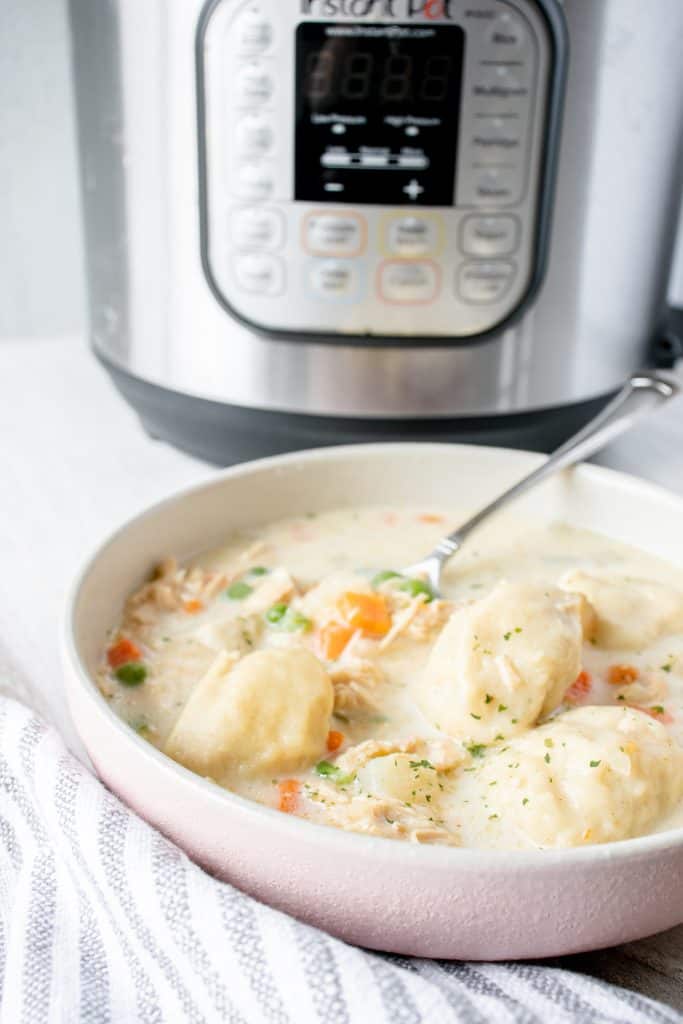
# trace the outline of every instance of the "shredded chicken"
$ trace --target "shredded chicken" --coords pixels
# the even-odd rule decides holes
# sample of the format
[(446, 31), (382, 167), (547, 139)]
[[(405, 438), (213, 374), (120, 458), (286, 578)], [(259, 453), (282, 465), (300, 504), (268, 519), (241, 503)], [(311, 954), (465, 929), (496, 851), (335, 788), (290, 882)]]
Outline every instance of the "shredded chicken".
[(353, 773), (374, 758), (394, 753), (411, 753), (416, 752), (421, 741), (415, 737), (404, 740), (384, 740), (370, 739), (362, 742), (344, 752), (336, 761), (336, 765), (347, 773)]
[(410, 807), (400, 801), (352, 793), (321, 781), (321, 785), (308, 788), (306, 796), (313, 803), (322, 803), (325, 807), (325, 821), (342, 829), (363, 834), (406, 839), (418, 843), (439, 843), (445, 845), (460, 845), (458, 837), (439, 820), (421, 809)]
[(246, 613), (263, 613), (277, 603), (289, 598), (295, 590), (295, 584), (288, 572), (283, 568), (276, 568), (269, 574), (265, 576), (244, 603), (244, 609)]
[(329, 673), (334, 689), (335, 702), (334, 707), (339, 711), (364, 709), (377, 710), (378, 704), (373, 692), (384, 680), (384, 674), (376, 663), (367, 659), (347, 657), (330, 668)]
[(419, 642), (430, 640), (447, 622), (455, 608), (454, 602), (440, 599), (428, 601), (427, 595), (421, 594), (413, 596), (396, 589), (387, 588), (386, 595), (394, 620), (391, 629), (379, 644), (380, 650), (385, 650), (401, 635)]

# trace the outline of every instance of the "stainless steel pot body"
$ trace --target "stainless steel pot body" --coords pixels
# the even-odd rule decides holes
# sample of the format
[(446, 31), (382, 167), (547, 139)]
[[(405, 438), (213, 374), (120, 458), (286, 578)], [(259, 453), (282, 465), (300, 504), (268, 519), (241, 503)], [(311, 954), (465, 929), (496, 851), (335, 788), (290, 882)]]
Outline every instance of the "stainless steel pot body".
[(540, 289), (521, 316), (484, 340), (461, 339), (438, 347), (425, 342), (375, 345), (370, 338), (355, 344), (265, 337), (236, 320), (217, 299), (202, 265), (196, 44), (203, 0), (71, 0), (73, 54), (79, 123), (92, 342), (99, 355), (116, 368), (172, 391), (245, 408), (357, 418), (487, 417), (581, 402), (607, 393), (643, 361), (664, 310), (680, 193), (683, 116), (683, 7), (679, 0), (568, 0), (564, 6), (570, 53), (547, 268)]

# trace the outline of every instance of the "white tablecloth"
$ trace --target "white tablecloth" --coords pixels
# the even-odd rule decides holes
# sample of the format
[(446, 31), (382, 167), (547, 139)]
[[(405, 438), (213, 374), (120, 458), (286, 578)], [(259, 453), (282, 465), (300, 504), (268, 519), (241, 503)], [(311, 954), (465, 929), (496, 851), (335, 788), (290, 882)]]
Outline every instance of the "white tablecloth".
[[(176, 488), (211, 475), (211, 468), (145, 436), (134, 413), (122, 402), (80, 338), (0, 341), (0, 483), (2, 526), (0, 533), (0, 691), (24, 700), (54, 724), (74, 752), (83, 753), (64, 704), (59, 665), (59, 631), (64, 599), (75, 569), (104, 534), (139, 509)], [(683, 494), (683, 399), (612, 446), (600, 461), (641, 474)], [(637, 945), (620, 954), (604, 954), (572, 963), (626, 983), (637, 976), (639, 989), (676, 1002), (681, 936), (679, 929), (671, 937)]]

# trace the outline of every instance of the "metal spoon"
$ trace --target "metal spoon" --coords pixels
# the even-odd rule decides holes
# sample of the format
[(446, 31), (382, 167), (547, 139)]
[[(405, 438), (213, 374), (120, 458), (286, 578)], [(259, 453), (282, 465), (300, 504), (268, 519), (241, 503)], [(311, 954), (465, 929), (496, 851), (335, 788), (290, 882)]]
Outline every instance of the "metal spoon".
[(660, 373), (643, 373), (631, 377), (610, 403), (594, 418), (559, 448), (541, 465), (478, 512), (456, 530), (440, 540), (435, 548), (425, 559), (402, 570), (402, 575), (425, 579), (435, 596), (439, 596), (440, 580), (443, 566), (462, 546), (472, 532), (491, 516), (537, 484), (559, 471), (589, 457), (630, 427), (645, 414), (679, 394), (681, 387), (671, 376)]

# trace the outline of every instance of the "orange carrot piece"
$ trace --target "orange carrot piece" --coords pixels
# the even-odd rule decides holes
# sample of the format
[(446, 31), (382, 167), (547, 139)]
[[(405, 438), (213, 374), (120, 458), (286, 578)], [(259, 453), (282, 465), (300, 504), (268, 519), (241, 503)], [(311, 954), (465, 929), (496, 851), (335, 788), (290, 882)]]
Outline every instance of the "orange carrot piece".
[(127, 663), (140, 661), (142, 655), (140, 650), (135, 643), (125, 637), (121, 637), (118, 641), (109, 648), (107, 652), (107, 659), (108, 663), (112, 669), (116, 669)]
[(354, 628), (345, 623), (329, 622), (321, 628), (318, 639), (321, 653), (324, 658), (331, 661), (336, 660), (341, 654), (354, 633)]
[(607, 674), (607, 680), (609, 684), (617, 686), (627, 685), (636, 681), (639, 677), (639, 670), (634, 666), (620, 664), (616, 664), (609, 667)]
[(360, 629), (369, 636), (378, 637), (384, 636), (391, 629), (391, 617), (385, 597), (380, 594), (371, 594), (347, 592), (339, 600), (338, 607), (343, 619), (352, 627)]
[(427, 524), (436, 524), (444, 522), (444, 516), (437, 514), (425, 513), (418, 516), (418, 521)]
[(285, 813), (294, 813), (297, 808), (301, 783), (296, 779), (281, 780), (278, 784), (279, 798), (278, 809)]
[(672, 715), (659, 705), (648, 707), (632, 704), (626, 704), (630, 708), (639, 711), (660, 722), (663, 724), (669, 724), (673, 723), (674, 719)]
[(187, 614), (194, 615), (200, 613), (204, 607), (203, 603), (197, 599), (191, 599), (184, 602), (184, 610)]
[(581, 703), (584, 697), (589, 694), (592, 686), (591, 676), (585, 670), (580, 672), (576, 680), (568, 689), (565, 694), (564, 699), (570, 703)]
[(340, 748), (344, 741), (344, 734), (336, 730), (332, 730), (328, 732), (327, 741), (327, 750), (331, 753), (335, 752)]

